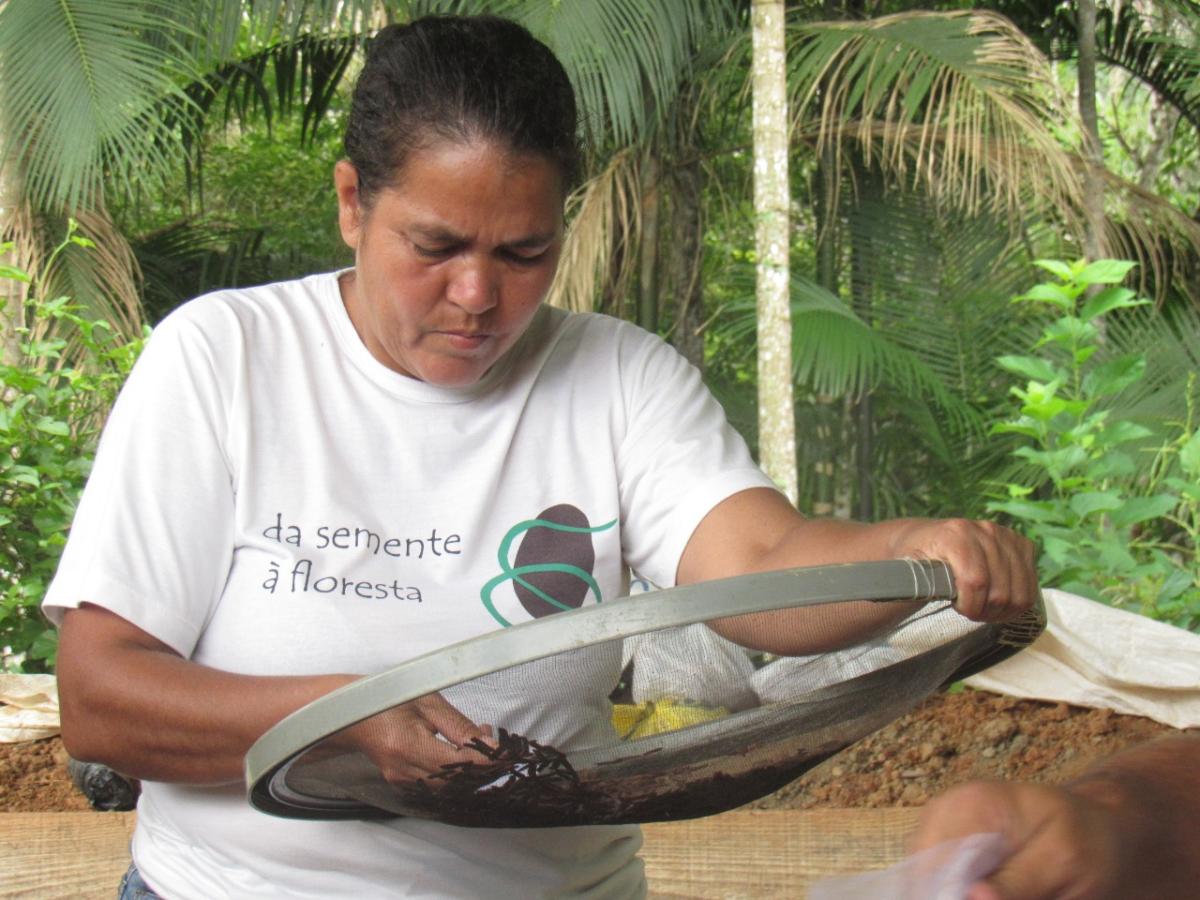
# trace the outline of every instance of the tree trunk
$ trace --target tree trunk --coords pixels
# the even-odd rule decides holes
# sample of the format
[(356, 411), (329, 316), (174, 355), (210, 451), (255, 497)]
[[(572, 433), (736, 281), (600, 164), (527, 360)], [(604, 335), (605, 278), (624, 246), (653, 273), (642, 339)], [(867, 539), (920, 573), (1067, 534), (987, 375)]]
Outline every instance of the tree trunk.
[(1096, 75), (1097, 53), (1095, 29), (1096, 25), (1096, 11), (1095, 0), (1077, 0), (1078, 62), (1078, 105), (1083, 127), (1082, 152), (1085, 164), (1084, 179), (1084, 213), (1083, 256), (1089, 260), (1100, 259), (1104, 254), (1104, 226), (1105, 220), (1103, 171), (1104, 163), (1102, 146), (1100, 138), (1096, 105)]
[(758, 431), (760, 464), (793, 504), (798, 496), (791, 352), (791, 331), (789, 285), (789, 217), (788, 132), (783, 0), (752, 0), (753, 61), (752, 66), (754, 159), (754, 201), (756, 214)]
[(675, 309), (671, 337), (672, 345), (700, 370), (704, 369), (702, 324), (703, 314), (703, 224), (701, 206), (701, 196), (703, 188), (703, 171), (698, 162), (692, 162), (677, 170), (672, 180), (670, 229), (673, 237), (667, 245), (669, 282), (669, 295), (675, 299)]
[[(0, 283), (0, 296), (3, 302), (0, 321), (0, 362), (14, 364), (20, 359), (20, 342), (17, 330), (24, 322), (24, 311), (27, 294), (27, 284), (13, 279), (2, 279)], [(17, 220), (17, 191), (12, 179), (11, 167), (0, 167), (0, 245), (14, 240)], [(21, 261), (15, 248), (0, 253), (0, 264), (21, 269)]]
[(661, 203), (660, 178), (661, 167), (657, 159), (656, 150), (652, 147), (645, 155), (641, 169), (642, 205), (641, 217), (642, 225), (640, 237), (637, 322), (644, 329), (657, 334), (659, 314), (659, 261), (658, 257), (659, 237), (659, 223)]

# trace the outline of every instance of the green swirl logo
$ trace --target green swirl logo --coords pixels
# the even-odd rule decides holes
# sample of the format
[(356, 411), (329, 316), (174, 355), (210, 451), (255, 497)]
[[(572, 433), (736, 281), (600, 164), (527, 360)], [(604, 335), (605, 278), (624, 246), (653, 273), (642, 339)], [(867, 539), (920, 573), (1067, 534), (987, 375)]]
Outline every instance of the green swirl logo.
[[(512, 624), (498, 610), (492, 595), (498, 586), (511, 581), (518, 600), (529, 615), (536, 618), (581, 607), (590, 591), (597, 603), (602, 601), (601, 590), (593, 574), (595, 554), (590, 535), (610, 529), (616, 525), (616, 519), (599, 526), (591, 526), (583, 512), (569, 503), (547, 508), (535, 518), (519, 522), (507, 531), (498, 548), (498, 560), (501, 571), (481, 588), (481, 599), (489, 614), (504, 628)], [(514, 559), (510, 562), (513, 544), (521, 539)]]

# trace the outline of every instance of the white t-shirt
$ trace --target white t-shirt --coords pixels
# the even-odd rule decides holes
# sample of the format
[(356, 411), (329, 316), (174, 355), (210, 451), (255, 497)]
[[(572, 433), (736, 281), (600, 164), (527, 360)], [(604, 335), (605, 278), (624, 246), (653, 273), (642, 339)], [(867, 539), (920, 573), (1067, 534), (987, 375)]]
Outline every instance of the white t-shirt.
[[(475, 386), (447, 390), (403, 376), (376, 362), (359, 339), (343, 307), (334, 272), (296, 281), (208, 295), (183, 306), (159, 324), (113, 410), (45, 608), (52, 619), (85, 601), (113, 611), (198, 663), (237, 673), (268, 675), (382, 671), (407, 659), (496, 628), (623, 595), (630, 566), (659, 585), (672, 585), (684, 546), (704, 514), (733, 492), (769, 484), (691, 366), (658, 338), (614, 318), (542, 308), (519, 343)], [(144, 782), (132, 854), (148, 883), (167, 898), (637, 896), (645, 891), (636, 826), (520, 830), (463, 829), (421, 820), (312, 822), (273, 818), (250, 808), (241, 785), (213, 789)], [(497, 691), (468, 715), (568, 749), (608, 725), (607, 693), (620, 673), (620, 648), (592, 653), (577, 675), (542, 692)], [(568, 564), (569, 570), (514, 579), (514, 567), (542, 563)]]

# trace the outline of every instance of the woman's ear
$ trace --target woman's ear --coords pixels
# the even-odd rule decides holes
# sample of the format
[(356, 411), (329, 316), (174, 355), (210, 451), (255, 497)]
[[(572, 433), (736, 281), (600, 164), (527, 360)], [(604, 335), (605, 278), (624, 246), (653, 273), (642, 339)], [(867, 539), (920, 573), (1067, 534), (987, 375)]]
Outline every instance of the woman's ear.
[(337, 195), (339, 228), (344, 241), (352, 249), (356, 250), (365, 214), (360, 195), (358, 173), (353, 164), (343, 159), (336, 163), (333, 172), (333, 179)]

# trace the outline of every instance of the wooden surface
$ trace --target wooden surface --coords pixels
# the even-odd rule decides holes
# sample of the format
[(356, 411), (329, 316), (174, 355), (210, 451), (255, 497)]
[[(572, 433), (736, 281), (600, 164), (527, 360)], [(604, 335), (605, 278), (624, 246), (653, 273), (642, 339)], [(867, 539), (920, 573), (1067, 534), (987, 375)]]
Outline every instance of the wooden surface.
[(129, 864), (129, 839), (134, 825), (134, 813), (65, 813), (0, 813), (0, 897), (34, 900), (100, 900), (113, 900), (119, 881)]
[[(883, 868), (902, 858), (904, 840), (916, 822), (917, 809), (796, 811), (737, 811), (705, 819), (646, 825), (643, 851), (652, 899), (675, 900), (802, 898), (809, 883), (823, 876)], [(129, 860), (128, 845), (134, 822), (134, 813), (0, 813), (0, 897), (34, 900), (111, 900)]]
[(809, 884), (822, 877), (885, 868), (903, 858), (905, 839), (915, 825), (919, 810), (911, 808), (793, 811), (736, 811), (705, 819), (643, 826), (645, 841), (642, 856), (646, 863), (651, 898), (694, 898), (698, 900), (761, 900), (804, 897)]

